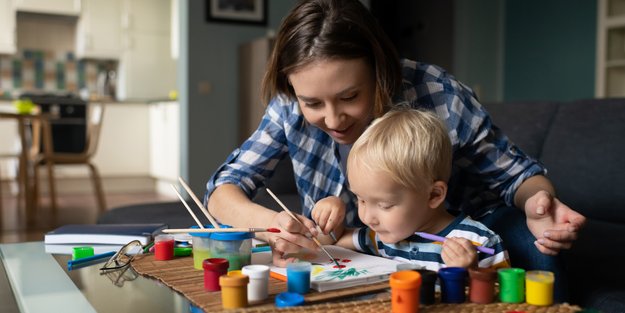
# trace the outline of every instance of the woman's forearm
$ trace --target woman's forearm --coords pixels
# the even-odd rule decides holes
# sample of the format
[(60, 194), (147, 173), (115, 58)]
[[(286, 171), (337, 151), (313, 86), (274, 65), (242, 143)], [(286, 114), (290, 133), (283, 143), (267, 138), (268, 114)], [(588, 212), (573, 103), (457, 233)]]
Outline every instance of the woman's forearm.
[(525, 202), (539, 191), (543, 190), (548, 192), (555, 197), (555, 190), (553, 186), (549, 180), (544, 176), (540, 175), (536, 175), (527, 179), (520, 185), (515, 194), (514, 200), (515, 206), (524, 210), (525, 206)]
[[(211, 215), (217, 219), (221, 223), (235, 227), (269, 227), (274, 217), (277, 212), (252, 202), (242, 190), (238, 186), (231, 184), (225, 184), (216, 188), (209, 198), (208, 205), (208, 209)], [(264, 240), (264, 233), (256, 233), (259, 239)]]

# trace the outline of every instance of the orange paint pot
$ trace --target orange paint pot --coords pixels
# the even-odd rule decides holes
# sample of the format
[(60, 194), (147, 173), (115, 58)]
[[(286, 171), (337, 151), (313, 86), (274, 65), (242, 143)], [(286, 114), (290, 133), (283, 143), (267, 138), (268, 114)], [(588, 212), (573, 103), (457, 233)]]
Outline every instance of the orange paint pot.
[(401, 271), (393, 273), (390, 276), (389, 282), (391, 289), (391, 308), (393, 313), (419, 313), (420, 296), (421, 276), (418, 272), (407, 270), (409, 271)]

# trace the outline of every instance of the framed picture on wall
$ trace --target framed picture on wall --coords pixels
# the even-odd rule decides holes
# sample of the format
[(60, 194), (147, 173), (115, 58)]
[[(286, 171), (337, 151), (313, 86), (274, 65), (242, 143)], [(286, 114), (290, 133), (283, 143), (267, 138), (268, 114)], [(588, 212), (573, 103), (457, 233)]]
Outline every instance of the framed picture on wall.
[(267, 24), (267, 0), (206, 0), (206, 5), (207, 21), (212, 22), (218, 22), (242, 24), (249, 24), (263, 26)]

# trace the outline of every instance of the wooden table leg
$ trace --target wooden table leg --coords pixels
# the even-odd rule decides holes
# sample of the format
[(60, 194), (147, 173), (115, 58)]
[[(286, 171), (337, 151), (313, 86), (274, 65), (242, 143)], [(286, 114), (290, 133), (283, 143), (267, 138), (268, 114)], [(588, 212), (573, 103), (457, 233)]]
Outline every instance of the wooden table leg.
[(18, 119), (18, 131), (20, 139), (21, 149), (19, 161), (19, 171), (21, 195), (22, 195), (24, 199), (25, 209), (25, 213), (27, 224), (34, 224), (34, 209), (32, 195), (31, 185), (29, 179), (28, 166), (29, 162), (28, 157), (28, 147), (26, 138), (25, 125), (24, 118), (19, 117)]

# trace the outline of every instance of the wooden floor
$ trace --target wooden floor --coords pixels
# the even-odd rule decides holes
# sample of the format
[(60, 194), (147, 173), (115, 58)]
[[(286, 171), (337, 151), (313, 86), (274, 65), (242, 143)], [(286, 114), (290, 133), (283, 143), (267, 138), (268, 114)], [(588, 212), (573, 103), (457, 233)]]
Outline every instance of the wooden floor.
[[(27, 225), (23, 207), (19, 210), (16, 197), (2, 195), (2, 209), (0, 221), (0, 243), (11, 243), (43, 240), (45, 233), (65, 224), (81, 224), (96, 223), (98, 216), (96, 202), (92, 194), (59, 194), (57, 200), (57, 214), (52, 214), (49, 203), (49, 199), (44, 197), (41, 205), (36, 214), (35, 222), (31, 225)], [(106, 204), (108, 209), (133, 204), (174, 201), (174, 198), (153, 193), (119, 193), (119, 194), (106, 194)]]

